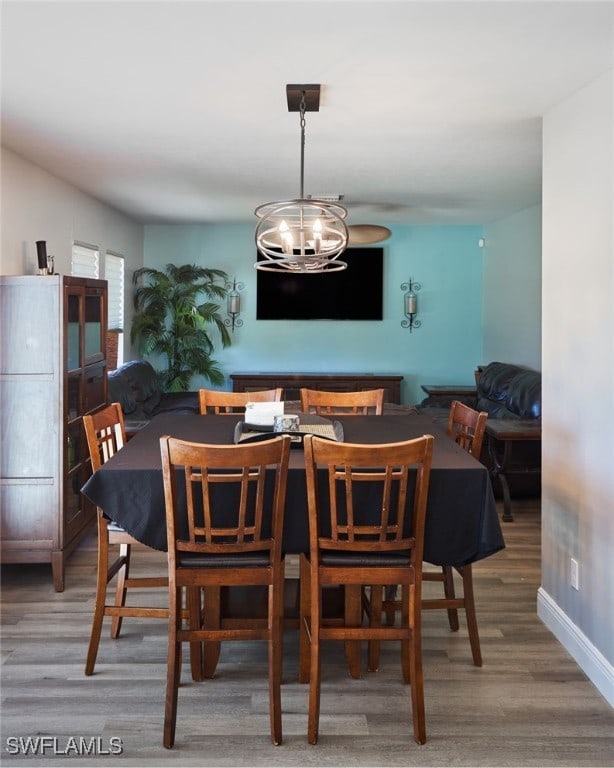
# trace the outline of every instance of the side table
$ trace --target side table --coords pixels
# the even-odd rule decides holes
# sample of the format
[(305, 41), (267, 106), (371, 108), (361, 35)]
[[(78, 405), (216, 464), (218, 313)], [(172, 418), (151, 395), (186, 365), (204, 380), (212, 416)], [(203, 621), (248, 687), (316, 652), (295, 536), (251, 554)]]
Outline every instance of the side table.
[(493, 463), (491, 472), (493, 479), (498, 478), (502, 489), (504, 501), (503, 521), (513, 521), (511, 510), (511, 499), (507, 476), (514, 474), (539, 474), (541, 470), (541, 463), (531, 464), (524, 462), (514, 465), (512, 460), (513, 452), (513, 447), (525, 442), (541, 441), (541, 420), (487, 419), (485, 431), (487, 437), (489, 453)]

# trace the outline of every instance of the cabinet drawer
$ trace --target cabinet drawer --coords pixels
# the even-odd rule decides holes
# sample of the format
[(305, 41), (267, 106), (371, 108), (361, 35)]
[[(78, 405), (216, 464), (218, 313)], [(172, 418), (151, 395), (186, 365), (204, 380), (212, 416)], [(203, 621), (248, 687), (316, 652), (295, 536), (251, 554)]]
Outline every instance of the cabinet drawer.
[(59, 444), (59, 407), (54, 390), (55, 380), (37, 379), (31, 380), (15, 377), (0, 381), (0, 429), (4, 448), (0, 452), (0, 478), (57, 478), (58, 472)]
[[(59, 539), (57, 509), (60, 503), (57, 484), (53, 480), (46, 481), (42, 480), (36, 483), (25, 484), (14, 481), (3, 481), (0, 485), (0, 506), (1, 512), (0, 535), (3, 547), (9, 549), (19, 542), (24, 549), (33, 548), (43, 545), (47, 547), (58, 547)], [(16, 562), (28, 562), (27, 558)]]

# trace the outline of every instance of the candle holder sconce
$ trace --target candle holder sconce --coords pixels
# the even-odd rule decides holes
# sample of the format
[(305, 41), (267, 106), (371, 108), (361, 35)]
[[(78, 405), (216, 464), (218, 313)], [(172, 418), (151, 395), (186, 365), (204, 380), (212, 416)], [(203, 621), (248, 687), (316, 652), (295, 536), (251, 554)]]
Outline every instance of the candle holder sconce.
[(422, 287), (420, 283), (415, 282), (410, 278), (408, 282), (401, 284), (401, 290), (404, 291), (404, 310), (405, 318), (401, 322), (401, 326), (409, 329), (411, 334), (413, 328), (417, 328), (421, 326), (421, 321), (416, 319), (417, 311), (417, 299), (416, 292), (420, 291)]
[(227, 312), (229, 316), (224, 322), (226, 326), (231, 328), (233, 334), (236, 327), (241, 327), (244, 321), (239, 317), (241, 310), (241, 297), (239, 292), (244, 289), (244, 284), (233, 279), (232, 283), (226, 283), (227, 295)]

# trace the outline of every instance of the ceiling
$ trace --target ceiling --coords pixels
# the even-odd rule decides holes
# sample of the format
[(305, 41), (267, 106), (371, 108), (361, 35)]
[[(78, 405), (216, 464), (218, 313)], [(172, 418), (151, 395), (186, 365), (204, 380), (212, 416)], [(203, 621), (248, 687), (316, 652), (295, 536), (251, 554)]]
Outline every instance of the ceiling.
[(348, 223), (482, 224), (541, 202), (541, 115), (613, 66), (614, 2), (397, 1), (285, 0), (134, 2), (20, 2), (2, 1), (2, 143), (27, 159), (143, 223), (255, 222), (254, 208), (261, 203), (300, 196), (300, 129), (298, 112), (287, 112), (286, 83), (321, 83), (320, 111), (306, 115), (305, 194), (342, 194), (349, 210)]

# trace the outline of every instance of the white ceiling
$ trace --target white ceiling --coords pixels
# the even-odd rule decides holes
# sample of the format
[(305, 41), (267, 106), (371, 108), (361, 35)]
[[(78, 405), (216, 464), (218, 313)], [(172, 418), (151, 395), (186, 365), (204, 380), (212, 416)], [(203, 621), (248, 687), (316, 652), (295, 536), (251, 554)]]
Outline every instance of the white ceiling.
[(614, 2), (403, 1), (285, 0), (134, 2), (28, 2), (2, 1), (2, 144), (141, 222), (255, 221), (252, 210), (260, 203), (299, 196), (300, 129), (298, 112), (288, 113), (285, 94), (286, 83), (321, 83), (321, 110), (306, 115), (305, 194), (342, 194), (349, 211), (348, 223), (485, 223), (541, 201), (541, 115), (614, 65)]

